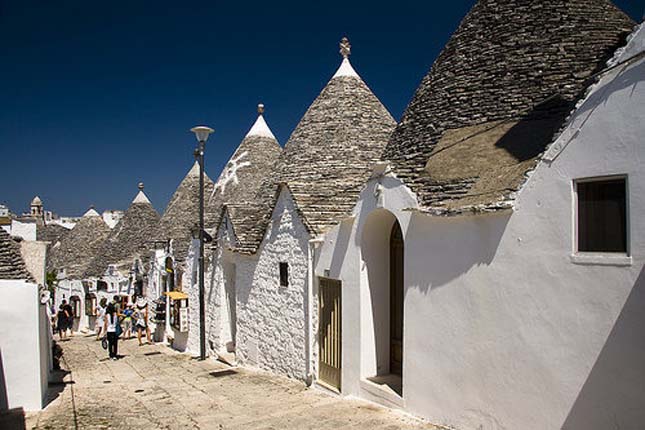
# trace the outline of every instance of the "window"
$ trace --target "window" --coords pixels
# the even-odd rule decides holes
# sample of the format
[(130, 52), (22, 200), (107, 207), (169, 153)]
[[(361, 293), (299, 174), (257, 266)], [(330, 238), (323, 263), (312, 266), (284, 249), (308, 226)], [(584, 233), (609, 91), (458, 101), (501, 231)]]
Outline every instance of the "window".
[(577, 204), (577, 223), (578, 252), (606, 252), (627, 253), (627, 211), (626, 178), (613, 178), (611, 179), (583, 181), (576, 182)]
[(279, 264), (280, 286), (284, 287), (288, 287), (289, 281), (289, 270), (288, 263), (284, 262), (280, 262)]

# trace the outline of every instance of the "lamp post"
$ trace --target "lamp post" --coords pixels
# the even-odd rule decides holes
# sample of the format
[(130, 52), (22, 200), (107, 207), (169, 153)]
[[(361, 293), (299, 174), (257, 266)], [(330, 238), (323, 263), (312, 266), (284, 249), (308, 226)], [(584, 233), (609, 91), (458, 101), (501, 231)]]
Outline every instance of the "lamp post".
[(199, 235), (200, 251), (198, 260), (199, 262), (199, 299), (200, 321), (200, 360), (205, 360), (206, 356), (205, 333), (205, 303), (204, 272), (204, 154), (205, 144), (209, 136), (214, 130), (205, 126), (195, 126), (190, 131), (194, 133), (198, 141), (198, 146), (195, 151), (194, 154), (198, 161), (199, 165)]

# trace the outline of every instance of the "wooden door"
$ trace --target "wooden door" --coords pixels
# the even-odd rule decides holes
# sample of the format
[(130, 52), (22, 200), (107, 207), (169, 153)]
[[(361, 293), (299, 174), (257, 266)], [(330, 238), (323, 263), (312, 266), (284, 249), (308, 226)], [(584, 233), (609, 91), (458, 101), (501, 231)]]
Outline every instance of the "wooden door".
[(403, 336), (404, 282), (403, 274), (404, 252), (404, 245), (402, 233), (398, 222), (395, 222), (391, 232), (390, 243), (390, 373), (402, 376), (403, 349)]
[(325, 384), (340, 391), (341, 377), (341, 281), (324, 278), (319, 278), (319, 380)]

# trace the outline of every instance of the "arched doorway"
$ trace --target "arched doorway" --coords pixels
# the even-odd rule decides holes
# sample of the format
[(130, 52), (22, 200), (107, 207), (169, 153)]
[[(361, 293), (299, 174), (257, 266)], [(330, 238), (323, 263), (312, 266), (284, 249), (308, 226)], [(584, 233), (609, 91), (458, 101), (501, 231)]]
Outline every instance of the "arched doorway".
[(397, 220), (393, 226), (390, 235), (390, 324), (390, 373), (401, 376), (402, 374), (403, 352), (403, 328), (404, 296), (404, 272), (403, 268), (404, 258), (404, 247), (402, 231)]
[(361, 378), (377, 385), (384, 386), (402, 397), (402, 387), (404, 340), (404, 238), (402, 229), (396, 217), (390, 211), (378, 209), (371, 212), (362, 226), (361, 249), (363, 264), (361, 268), (361, 347)]

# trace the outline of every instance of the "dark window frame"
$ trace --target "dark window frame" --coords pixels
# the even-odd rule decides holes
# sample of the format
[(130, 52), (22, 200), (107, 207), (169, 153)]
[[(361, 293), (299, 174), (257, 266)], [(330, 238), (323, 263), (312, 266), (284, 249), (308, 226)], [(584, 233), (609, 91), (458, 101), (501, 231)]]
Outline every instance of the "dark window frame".
[(279, 283), (281, 287), (288, 287), (289, 285), (289, 264), (286, 262), (279, 262)]
[[(577, 254), (595, 254), (630, 255), (630, 224), (629, 183), (627, 175), (613, 175), (607, 176), (584, 178), (573, 180), (574, 202), (574, 224), (575, 228), (574, 243), (574, 252)], [(619, 240), (619, 244), (613, 243), (609, 240), (605, 243), (599, 246), (598, 242), (604, 241), (598, 237), (603, 235), (592, 231), (593, 221), (585, 221), (583, 217), (589, 218), (589, 207), (592, 203), (592, 199), (585, 202), (581, 202), (581, 195), (599, 193), (598, 189), (594, 190), (590, 188), (583, 190), (591, 184), (601, 185), (603, 184), (607, 185), (622, 182), (623, 188), (622, 205), (623, 203), (622, 224), (622, 230), (623, 237)], [(603, 208), (599, 208), (600, 214)], [(585, 239), (580, 235), (586, 235)]]

